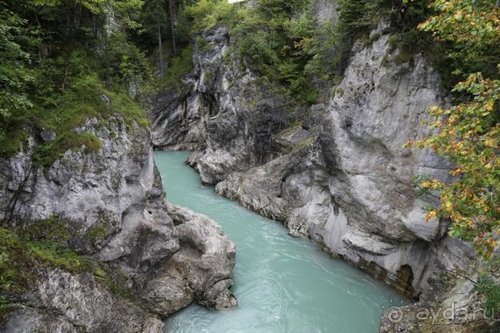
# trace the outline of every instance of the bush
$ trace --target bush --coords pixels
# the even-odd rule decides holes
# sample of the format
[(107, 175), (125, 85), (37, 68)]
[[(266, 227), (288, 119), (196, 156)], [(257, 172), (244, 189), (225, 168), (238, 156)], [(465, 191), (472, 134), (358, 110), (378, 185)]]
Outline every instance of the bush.
[(191, 46), (187, 46), (189, 47), (184, 48), (178, 56), (171, 58), (170, 63), (163, 77), (159, 78), (159, 88), (162, 89), (176, 88), (178, 89), (182, 88), (182, 78), (191, 72), (193, 68), (193, 50)]
[[(72, 132), (74, 128), (80, 126), (90, 117), (106, 118), (115, 113), (121, 113), (129, 124), (135, 121), (144, 126), (148, 124), (144, 112), (137, 103), (127, 96), (127, 85), (132, 81), (138, 84), (150, 79), (151, 71), (143, 53), (129, 39), (127, 30), (135, 27), (133, 15), (140, 7), (141, 1), (114, 1), (110, 3), (125, 25), (123, 30), (114, 32), (109, 36), (103, 35), (104, 25), (102, 4), (80, 7), (64, 2), (51, 3), (43, 2), (34, 7), (31, 1), (21, 3), (5, 0), (0, 11), (0, 56), (3, 60), (0, 66), (0, 157), (9, 157), (23, 148), (29, 133), (38, 133), (44, 129), (56, 132), (57, 140), (36, 148), (36, 159), (38, 164), (47, 166), (61, 155), (64, 149), (77, 149), (85, 145), (85, 152), (93, 152), (99, 149), (100, 141), (89, 133), (78, 135)], [(36, 16), (38, 22), (36, 30), (25, 24)], [(106, 95), (111, 102), (109, 106), (102, 100), (101, 95)], [(66, 20), (74, 16), (78, 7), (78, 20)]]

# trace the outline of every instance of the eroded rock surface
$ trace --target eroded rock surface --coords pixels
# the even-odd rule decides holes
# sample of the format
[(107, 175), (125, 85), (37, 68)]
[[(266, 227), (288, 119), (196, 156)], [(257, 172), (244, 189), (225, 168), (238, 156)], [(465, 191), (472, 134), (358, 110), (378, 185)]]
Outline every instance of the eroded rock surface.
[(231, 275), (235, 262), (235, 246), (223, 234), (221, 228), (208, 218), (168, 204), (162, 186), (160, 177), (153, 160), (153, 152), (148, 129), (134, 124), (127, 124), (118, 116), (110, 119), (104, 127), (97, 119), (90, 119), (84, 127), (75, 130), (93, 133), (100, 139), (102, 146), (96, 153), (86, 154), (83, 148), (78, 151), (68, 151), (48, 169), (33, 166), (31, 151), (23, 152), (8, 160), (0, 160), (0, 219), (4, 219), (10, 227), (23, 229), (54, 217), (69, 234), (66, 246), (90, 258), (97, 264), (119, 274), (130, 299), (114, 292), (105, 281), (99, 278), (100, 271), (87, 273), (67, 272), (45, 267), (35, 268), (37, 277), (32, 288), (8, 296), (9, 303), (16, 304), (15, 310), (4, 321), (3, 332), (32, 332), (41, 330), (49, 332), (162, 332), (163, 325), (160, 320), (194, 301), (211, 308), (228, 308), (237, 304), (229, 289), (233, 283)]

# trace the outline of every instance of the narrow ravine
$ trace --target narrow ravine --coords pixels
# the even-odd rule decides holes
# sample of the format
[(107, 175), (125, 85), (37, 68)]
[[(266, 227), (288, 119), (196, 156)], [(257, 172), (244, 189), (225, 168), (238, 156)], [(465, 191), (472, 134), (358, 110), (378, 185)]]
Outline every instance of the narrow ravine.
[(237, 332), (310, 333), (314, 332), (337, 333), (372, 333), (378, 331), (379, 318), (384, 308), (402, 304), (406, 301), (391, 289), (360, 271), (339, 260), (333, 260), (310, 241), (290, 237), (282, 225), (251, 212), (233, 202), (216, 195), (211, 187), (202, 186), (198, 175), (184, 163), (188, 152), (156, 152), (156, 160), (170, 202), (186, 207), (210, 217), (223, 227), (224, 231), (237, 247), (237, 261), (233, 291), (239, 302), (238, 309), (226, 311), (212, 311), (193, 305), (173, 316), (167, 322), (166, 331), (178, 333), (197, 332), (223, 333)]

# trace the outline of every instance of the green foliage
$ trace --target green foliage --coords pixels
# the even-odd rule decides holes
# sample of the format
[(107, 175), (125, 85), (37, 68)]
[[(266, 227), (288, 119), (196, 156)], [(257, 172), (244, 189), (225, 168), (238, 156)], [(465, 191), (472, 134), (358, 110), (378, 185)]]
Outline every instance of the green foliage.
[(420, 183), (421, 188), (438, 191), (441, 204), (427, 212), (426, 220), (439, 216), (448, 218), (451, 222), (450, 235), (474, 242), (476, 250), (485, 257), (489, 258), (496, 245), (496, 240), (500, 232), (500, 210), (498, 194), (500, 187), (500, 163), (497, 157), (500, 139), (500, 127), (498, 123), (498, 101), (500, 97), (500, 81), (498, 77), (498, 69), (494, 75), (491, 71), (492, 62), (498, 62), (497, 47), (500, 36), (498, 28), (500, 8), (491, 1), (479, 1), (473, 3), (454, 0), (446, 1), (438, 0), (431, 5), (437, 12), (418, 27), (423, 30), (432, 31), (436, 39), (451, 43), (447, 54), (456, 66), (455, 70), (460, 76), (477, 69), (484, 69), (485, 75), (478, 73), (469, 74), (465, 80), (457, 84), (453, 90), (461, 99), (456, 101), (456, 105), (446, 109), (437, 106), (431, 107), (429, 111), (433, 119), (430, 126), (437, 130), (437, 134), (416, 142), (418, 148), (429, 148), (455, 163), (455, 168), (449, 173), (456, 178), (454, 182), (447, 184), (435, 179), (427, 180)]
[(94, 15), (99, 15), (104, 14), (106, 10), (112, 10), (121, 21), (125, 25), (130, 28), (135, 28), (139, 25), (135, 20), (136, 13), (142, 8), (144, 0), (31, 0), (30, 2), (38, 7), (55, 9), (55, 10), (67, 7), (79, 8), (79, 7), (83, 8), (90, 13)]
[(313, 1), (261, 0), (250, 6), (236, 4), (230, 5), (224, 0), (200, 0), (187, 7), (185, 14), (192, 22), (192, 34), (202, 35), (220, 25), (228, 26), (237, 52), (243, 63), (257, 73), (267, 85), (299, 103), (316, 103), (319, 94), (313, 84), (315, 80), (331, 80), (342, 75), (344, 69), (350, 56), (350, 51), (355, 40), (368, 34), (371, 29), (375, 27), (381, 15), (388, 10), (388, 1), (381, 0), (373, 1), (364, 1), (343, 0), (339, 2), (340, 12), (337, 24), (315, 22), (313, 15)]
[(338, 18), (337, 22), (328, 22), (319, 24), (316, 30), (313, 49), (314, 57), (309, 65), (308, 70), (312, 74), (325, 80), (330, 80), (342, 76), (351, 55), (351, 50), (354, 43), (357, 39), (368, 41), (368, 36), (371, 30), (375, 28), (381, 17), (390, 13), (388, 1), (382, 0), (342, 0), (338, 2), (339, 8)]
[(21, 238), (13, 232), (4, 228), (0, 228), (0, 293), (10, 292), (13, 293), (22, 292), (29, 289), (36, 277), (36, 267), (47, 266), (60, 268), (74, 273), (88, 271), (92, 266), (89, 259), (78, 255), (73, 251), (67, 249), (61, 246), (58, 241), (44, 240), (39, 240), (35, 241), (28, 238)]
[(440, 155), (449, 159), (455, 163), (455, 168), (450, 172), (458, 179), (449, 185), (435, 179), (421, 182), (420, 187), (439, 191), (441, 203), (440, 207), (430, 210), (427, 214), (427, 220), (439, 216), (449, 218), (452, 222), (450, 234), (461, 239), (474, 241), (477, 251), (488, 258), (496, 245), (496, 236), (500, 231), (500, 211), (498, 194), (500, 187), (500, 163), (497, 157), (500, 139), (500, 126), (496, 123), (495, 106), (500, 96), (500, 80), (486, 80), (478, 73), (469, 76), (467, 80), (458, 84), (454, 90), (470, 94), (473, 100), (445, 109), (435, 106), (429, 110), (433, 119), (431, 127), (440, 130), (438, 134), (419, 141), (415, 144), (420, 148), (430, 148)]
[[(28, 67), (30, 63), (30, 55), (20, 46), (20, 42), (21, 35), (26, 35), (26, 22), (17, 15), (4, 8), (0, 8), (0, 57), (2, 61), (0, 65), (0, 142), (7, 142), (7, 144), (0, 145), (0, 155), (5, 154), (10, 154), (18, 150), (21, 144), (26, 138), (25, 134), (19, 128), (23, 111), (32, 107), (33, 105), (28, 92), (28, 86), (33, 80), (33, 76), (32, 72)], [(29, 39), (28, 43), (31, 45), (34, 41)]]
[[(29, 1), (21, 3), (6, 0), (0, 3), (0, 55), (3, 59), (0, 68), (0, 156), (7, 157), (22, 149), (29, 133), (38, 133), (43, 130), (56, 132), (56, 140), (48, 143), (39, 143), (36, 148), (35, 159), (38, 165), (48, 166), (67, 150), (79, 150), (83, 145), (86, 153), (98, 151), (101, 142), (91, 133), (74, 133), (73, 129), (84, 124), (86, 120), (92, 117), (104, 119), (116, 113), (121, 113), (130, 125), (134, 120), (145, 127), (148, 123), (139, 105), (127, 96), (126, 91), (129, 81), (138, 84), (150, 79), (151, 71), (144, 55), (129, 39), (127, 30), (122, 29), (107, 36), (104, 31), (103, 11), (112, 7), (117, 18), (129, 28), (133, 27), (132, 22), (142, 4), (140, 0), (88, 1)], [(37, 29), (28, 28), (27, 22), (35, 17), (38, 23)], [(76, 14), (79, 20), (73, 20)]]
[(191, 72), (193, 67), (193, 50), (190, 45), (182, 50), (180, 54), (170, 59), (170, 64), (165, 73), (164, 76), (159, 78), (159, 88), (162, 89), (174, 88), (181, 89), (182, 87), (182, 78), (187, 74)]
[(478, 281), (475, 285), (475, 289), (477, 292), (485, 297), (485, 301), (483, 305), (487, 314), (497, 314), (500, 308), (500, 284), (496, 283), (491, 276), (487, 275), (482, 275)]
[(83, 146), (83, 152), (87, 154), (95, 152), (99, 150), (101, 146), (101, 141), (93, 133), (81, 133), (70, 132), (51, 143), (37, 145), (33, 158), (33, 162), (35, 166), (50, 167), (55, 161), (63, 156), (66, 151), (71, 150), (75, 151), (80, 150)]
[(18, 291), (27, 287), (29, 282), (30, 276), (27, 271), (29, 270), (29, 265), (26, 265), (24, 258), (26, 257), (26, 250), (22, 245), (16, 235), (4, 228), (0, 228), (0, 292), (11, 291)]
[(46, 242), (34, 242), (29, 244), (30, 250), (36, 259), (52, 267), (60, 268), (69, 272), (76, 273), (80, 273), (88, 271), (92, 271), (93, 265), (90, 258), (79, 255), (73, 251), (60, 246), (56, 243)]
[[(187, 6), (184, 14), (192, 23), (191, 34), (202, 36), (198, 39), (204, 39), (203, 35), (221, 25), (228, 26), (236, 46), (236, 51), (245, 64), (261, 76), (271, 89), (278, 88), (277, 82), (284, 88), (283, 93), (298, 100), (309, 100), (313, 102), (315, 98), (313, 89), (304, 73), (304, 69), (311, 57), (310, 51), (314, 28), (310, 1), (261, 0), (254, 6), (247, 6), (236, 4), (230, 4), (224, 0), (201, 0)], [(200, 48), (203, 52), (204, 48), (202, 44)]]
[(38, 221), (34, 223), (27, 224), (22, 231), (23, 237), (30, 241), (42, 241), (57, 242), (63, 245), (70, 239), (70, 234), (68, 228), (68, 222), (55, 215), (47, 219)]
[(315, 102), (315, 92), (305, 72), (305, 68), (312, 57), (311, 49), (313, 44), (314, 24), (312, 17), (312, 1), (303, 1), (266, 0), (258, 2), (256, 8), (249, 8), (241, 9), (239, 15), (240, 19), (233, 26), (231, 31), (236, 41), (237, 51), (246, 64), (268, 81), (270, 87), (275, 87), (275, 81), (285, 88), (284, 92), (287, 96), (295, 99), (299, 102)]
[(98, 225), (96, 224), (90, 228), (86, 234), (86, 237), (93, 241), (97, 241), (104, 240), (108, 233), (106, 227), (103, 225)]
[(441, 42), (449, 43), (447, 58), (453, 62), (456, 74), (461, 75), (463, 79), (470, 73), (481, 72), (488, 77), (493, 77), (498, 74), (497, 65), (500, 58), (500, 35), (498, 27), (500, 26), (500, 6), (492, 0), (465, 1), (457, 0), (438, 0), (431, 3), (435, 13), (419, 26), (421, 30), (431, 32)]
[(146, 59), (144, 52), (140, 51), (139, 48), (132, 43), (128, 41), (128, 36), (122, 32), (116, 32), (106, 40), (106, 46), (98, 71), (105, 80), (115, 82), (124, 82), (135, 81), (139, 83), (150, 78), (151, 74), (151, 70)]
[(191, 20), (192, 24), (191, 28), (193, 32), (206, 32), (221, 24), (232, 24), (235, 19), (235, 14), (237, 14), (237, 7), (230, 4), (225, 0), (200, 0), (187, 6), (184, 12), (184, 15)]

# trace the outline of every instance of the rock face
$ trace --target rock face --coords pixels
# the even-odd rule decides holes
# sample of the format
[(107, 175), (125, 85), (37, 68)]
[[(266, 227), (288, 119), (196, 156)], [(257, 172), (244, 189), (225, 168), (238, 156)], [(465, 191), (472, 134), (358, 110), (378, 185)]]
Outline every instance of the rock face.
[(273, 151), (272, 134), (286, 127), (288, 121), (288, 117), (283, 106), (285, 102), (280, 98), (273, 96), (272, 92), (260, 85), (251, 71), (241, 71), (237, 61), (230, 53), (230, 41), (227, 29), (220, 27), (206, 36), (208, 51), (203, 52), (195, 45), (193, 73), (185, 81), (183, 92), (176, 89), (168, 91), (163, 95), (156, 96), (151, 102), (152, 107), (151, 114), (153, 121), (152, 130), (153, 144), (159, 148), (174, 150), (199, 148), (189, 161), (200, 173), (203, 182), (213, 184), (220, 181), (232, 172), (245, 170), (266, 160)]
[(158, 318), (148, 313), (137, 305), (114, 295), (96, 281), (95, 277), (89, 273), (76, 275), (58, 270), (48, 270), (43, 273), (43, 278), (37, 283), (33, 293), (28, 296), (30, 307), (22, 308), (12, 314), (1, 331), (6, 332), (114, 332), (162, 332), (163, 324)]
[[(434, 275), (428, 280), (429, 288), (425, 290), (419, 302), (405, 306), (391, 308), (385, 311), (381, 319), (380, 333), (415, 332), (431, 332), (436, 333), (459, 332), (474, 332), (489, 333), (498, 332), (500, 325), (498, 318), (498, 311), (484, 306), (484, 298), (475, 290), (475, 283), (478, 279), (478, 272), (484, 269), (481, 263), (475, 262), (466, 272), (463, 276), (451, 274), (445, 272)], [(456, 253), (458, 257), (464, 253)]]
[(101, 140), (102, 146), (96, 153), (86, 154), (84, 150), (67, 152), (48, 169), (33, 167), (30, 152), (20, 153), (11, 159), (0, 161), (0, 219), (6, 220), (10, 227), (23, 228), (54, 217), (63, 222), (70, 235), (66, 246), (123, 275), (132, 296), (131, 300), (115, 294), (91, 273), (78, 274), (54, 269), (38, 269), (36, 287), (10, 300), (14, 303), (27, 299), (5, 322), (3, 331), (12, 332), (50, 331), (135, 332), (161, 332), (163, 325), (159, 320), (195, 301), (211, 308), (235, 307), (236, 301), (228, 289), (232, 284), (231, 273), (235, 263), (235, 246), (223, 234), (220, 228), (212, 220), (167, 203), (159, 174), (154, 163), (149, 130), (134, 124), (127, 124), (119, 116), (109, 119), (105, 127), (96, 119), (89, 120), (84, 127), (75, 130), (93, 133)]
[(412, 297), (425, 288), (427, 278), (439, 264), (432, 250), (443, 236), (445, 226), (436, 220), (423, 224), (424, 207), (433, 203), (433, 197), (416, 197), (412, 178), (420, 173), (442, 178), (447, 176), (447, 163), (425, 151), (414, 151), (403, 148), (405, 142), (425, 136), (425, 127), (420, 125), (430, 105), (443, 103), (437, 74), (418, 55), (412, 64), (383, 66), (383, 58), (391, 56), (386, 36), (382, 36), (369, 47), (355, 46), (354, 56), (328, 105), (316, 105), (311, 109), (309, 118), (300, 125), (277, 135), (277, 141), (288, 142), (289, 152), (263, 165), (252, 168), (244, 172), (230, 174), (225, 180), (217, 184), (216, 189), (219, 193), (239, 201), (262, 214), (285, 222), (292, 235), (310, 237), (324, 245), (327, 251), (340, 255), (362, 267), (387, 274), (384, 279)]
[[(356, 43), (342, 82), (332, 90), (328, 103), (315, 105), (308, 110), (291, 109), (278, 97), (267, 96), (255, 83), (254, 75), (236, 68), (230, 60), (234, 57), (224, 29), (220, 28), (207, 38), (211, 47), (207, 52), (196, 51), (189, 98), (193, 100), (210, 100), (210, 104), (177, 102), (185, 114), (197, 119), (193, 126), (202, 139), (195, 145), (189, 163), (196, 168), (204, 182), (216, 184), (216, 191), (263, 215), (284, 222), (291, 235), (309, 237), (322, 245), (325, 251), (343, 258), (390, 284), (410, 298), (421, 298), (430, 307), (441, 305), (452, 297), (448, 290), (434, 288), (433, 279), (442, 272), (451, 271), (465, 272), (476, 259), (469, 245), (446, 236), (446, 222), (437, 220), (424, 222), (424, 207), (437, 203), (433, 195), (418, 195), (413, 182), (414, 176), (427, 175), (448, 181), (449, 163), (427, 151), (404, 148), (405, 143), (430, 134), (424, 124), (427, 107), (446, 104), (438, 73), (419, 54), (407, 63), (395, 63), (397, 51), (391, 47), (383, 23), (371, 36), (377, 36), (371, 45)], [(175, 112), (155, 119), (154, 136), (181, 137), (161, 130), (179, 118)], [(292, 124), (287, 116), (291, 114), (302, 121)], [(428, 290), (435, 290), (440, 296), (431, 300)], [(387, 332), (401, 331), (395, 326), (382, 331)], [(323, 19), (335, 19), (334, 6), (328, 17)], [(253, 103), (247, 104), (249, 92), (253, 95)], [(205, 83), (208, 72), (216, 73)], [(460, 289), (467, 295), (471, 295), (471, 289)], [(164, 146), (168, 149), (177, 148), (177, 144)], [(427, 332), (425, 327), (415, 332)]]

